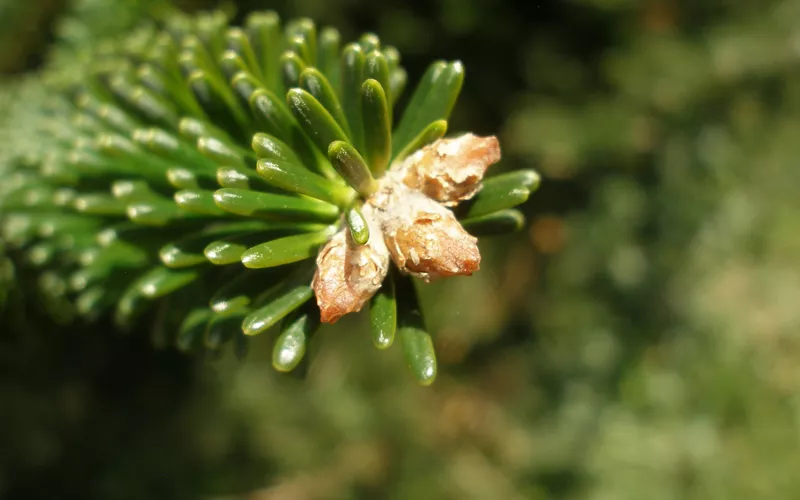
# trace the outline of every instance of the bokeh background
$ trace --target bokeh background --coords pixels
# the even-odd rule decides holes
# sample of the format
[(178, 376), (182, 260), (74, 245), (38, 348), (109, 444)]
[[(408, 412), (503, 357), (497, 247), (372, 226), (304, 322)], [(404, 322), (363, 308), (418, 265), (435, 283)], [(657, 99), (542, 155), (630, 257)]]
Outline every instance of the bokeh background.
[(151, 0), (0, 0), (0, 156), (37, 144), (24, 127), (42, 72), (77, 68), (84, 48), (176, 7), (188, 11), (219, 6), (238, 18), (255, 9), (276, 9), (284, 18), (301, 15), (340, 29), (347, 40), (369, 30), (400, 49), (412, 82), (436, 58), (461, 59), (468, 69), (464, 90), (451, 122), (453, 129), (500, 135), (505, 160), (496, 169), (535, 168), (544, 176), (542, 187), (523, 208), (531, 221), (525, 232), (484, 242), (482, 272), (425, 287), (424, 311), (440, 357), (440, 376), (432, 388), (420, 388), (407, 372), (398, 347), (382, 353), (372, 348), (363, 317), (351, 318), (315, 336), (309, 369), (301, 376), (281, 376), (270, 368), (270, 334), (258, 339), (244, 363), (228, 357), (213, 362), (184, 356), (160, 345), (146, 320), (133, 335), (120, 335), (104, 320), (90, 325), (47, 313), (53, 308), (37, 293), (32, 270), (0, 259), (0, 496), (15, 499), (492, 499), (800, 499), (800, 91), (800, 0), (415, 0), (181, 1)]

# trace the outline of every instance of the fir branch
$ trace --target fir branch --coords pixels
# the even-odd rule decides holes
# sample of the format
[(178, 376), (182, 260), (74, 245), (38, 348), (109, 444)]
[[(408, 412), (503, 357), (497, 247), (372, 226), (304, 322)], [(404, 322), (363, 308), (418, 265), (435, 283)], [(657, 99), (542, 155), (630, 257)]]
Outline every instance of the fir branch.
[[(486, 235), (520, 228), (521, 214), (508, 209), (525, 201), (539, 183), (534, 172), (512, 173), (481, 183), (485, 168), (499, 160), (498, 142), (469, 135), (442, 140), (465, 74), (460, 62), (435, 62), (417, 86), (405, 110), (392, 110), (407, 80), (398, 52), (371, 33), (339, 50), (340, 37), (332, 27), (319, 31), (310, 19), (291, 20), (283, 28), (274, 12), (251, 14), (243, 27), (231, 27), (222, 13), (171, 17), (162, 30), (146, 28), (97, 50), (90, 64), (79, 68), (80, 82), (66, 77), (46, 85), (37, 158), (11, 157), (1, 166), (7, 180), (0, 188), (3, 243), (28, 255), (28, 264), (40, 269), (50, 295), (91, 319), (112, 308), (119, 327), (130, 327), (143, 312), (171, 296), (170, 308), (181, 307), (182, 313), (165, 315), (159, 329), (174, 332), (178, 348), (216, 353), (232, 343), (240, 355), (245, 345), (241, 334), (255, 335), (281, 323), (274, 358), (275, 369), (288, 372), (299, 364), (320, 321), (330, 322), (371, 302), (372, 336), (379, 349), (391, 346), (396, 330), (414, 375), (426, 385), (435, 378), (435, 357), (409, 274), (425, 280), (474, 272), (480, 260), (475, 240), (464, 227)], [(455, 213), (465, 221), (463, 228), (448, 208), (474, 197)], [(389, 280), (390, 258), (397, 264)]]

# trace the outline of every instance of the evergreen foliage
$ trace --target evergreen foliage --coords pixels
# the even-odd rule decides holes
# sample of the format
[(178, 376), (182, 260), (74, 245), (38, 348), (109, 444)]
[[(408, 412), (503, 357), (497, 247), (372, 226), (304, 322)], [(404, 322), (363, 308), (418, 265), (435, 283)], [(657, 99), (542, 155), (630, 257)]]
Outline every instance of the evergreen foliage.
[[(282, 323), (272, 362), (279, 371), (290, 371), (299, 364), (319, 324), (317, 308), (302, 308), (312, 297), (311, 279), (318, 250), (345, 221), (363, 244), (370, 237), (356, 206), (376, 190), (376, 182), (390, 166), (442, 136), (464, 79), (461, 63), (435, 62), (425, 73), (392, 132), (392, 110), (408, 81), (397, 50), (370, 33), (345, 46), (335, 28), (319, 29), (306, 17), (283, 24), (274, 12), (253, 12), (242, 27), (230, 27), (226, 15), (219, 11), (192, 18), (170, 14), (163, 30), (148, 25), (128, 37), (110, 41), (96, 50), (75, 52), (87, 62), (78, 65), (73, 58), (55, 67), (40, 88), (32, 125), (16, 143), (21, 150), (7, 158), (3, 170), (7, 180), (0, 191), (4, 242), (41, 271), (40, 287), (61, 314), (96, 318), (111, 308), (117, 326), (128, 330), (155, 300), (160, 306), (158, 330), (173, 332), (177, 348), (216, 354), (229, 342), (240, 357), (246, 352), (249, 338)], [(461, 214), (465, 226), (488, 234), (521, 228), (522, 214), (508, 209), (525, 201), (539, 179), (531, 172), (534, 182), (492, 181)], [(419, 339), (401, 342), (413, 372), (422, 383), (431, 383), (436, 374), (433, 345), (421, 322), (410, 334), (401, 313), (399, 335), (420, 335)], [(414, 286), (405, 286), (403, 294), (381, 294), (384, 307), (417, 310)], [(378, 347), (389, 347), (395, 328), (395, 314), (385, 316), (375, 335), (389, 335)], [(77, 47), (86, 47), (84, 32), (68, 23), (66, 31)]]

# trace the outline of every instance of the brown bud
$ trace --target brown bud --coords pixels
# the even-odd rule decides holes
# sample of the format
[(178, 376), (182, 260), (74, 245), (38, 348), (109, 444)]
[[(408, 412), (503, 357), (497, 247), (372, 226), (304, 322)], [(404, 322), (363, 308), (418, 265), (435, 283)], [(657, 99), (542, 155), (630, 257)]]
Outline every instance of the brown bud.
[(428, 282), (436, 278), (459, 275), (469, 275), (478, 270), (481, 259), (476, 238), (467, 233), (456, 219), (452, 212), (435, 201), (420, 193), (399, 185), (390, 193), (383, 192), (383, 198), (376, 199), (384, 208), (379, 212), (387, 248), (397, 266), (403, 271), (418, 277)]
[(450, 139), (440, 139), (416, 152), (405, 159), (395, 169), (402, 180), (409, 188), (419, 191), (447, 206), (455, 206), (461, 201), (469, 199), (475, 195), (481, 187), (480, 183), (488, 167), (500, 160), (501, 155), (499, 143), (496, 137), (479, 137), (472, 134), (466, 134), (459, 137)]
[(375, 220), (373, 207), (366, 205), (361, 209), (370, 231), (370, 238), (366, 244), (360, 246), (354, 242), (347, 228), (340, 230), (321, 250), (317, 257), (317, 266), (312, 285), (321, 313), (321, 321), (325, 323), (334, 323), (345, 314), (359, 311), (380, 287), (389, 269), (389, 256), (378, 224)]

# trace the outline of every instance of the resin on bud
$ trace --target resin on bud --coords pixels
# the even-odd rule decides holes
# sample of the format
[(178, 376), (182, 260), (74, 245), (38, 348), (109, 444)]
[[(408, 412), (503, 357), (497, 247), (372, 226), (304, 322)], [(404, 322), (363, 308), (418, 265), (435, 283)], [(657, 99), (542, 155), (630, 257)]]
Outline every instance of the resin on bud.
[(419, 192), (409, 189), (403, 185), (393, 185), (390, 192), (383, 192), (383, 198), (377, 197), (375, 201), (384, 207), (380, 212), (381, 227), (387, 248), (394, 262), (400, 270), (429, 282), (437, 278), (460, 275), (468, 276), (479, 269), (481, 259), (476, 238), (465, 231), (452, 212), (439, 203)]
[(322, 322), (333, 323), (345, 314), (358, 311), (376, 292), (387, 274), (390, 257), (401, 271), (429, 282), (435, 279), (452, 276), (468, 276), (479, 269), (481, 258), (476, 238), (467, 232), (448, 208), (474, 196), (481, 188), (481, 181), (487, 168), (500, 159), (499, 143), (495, 137), (480, 138), (470, 133), (453, 139), (440, 139), (397, 163), (378, 182), (378, 190), (366, 199), (362, 209), (369, 231), (367, 244), (359, 245), (345, 226), (318, 253), (316, 273), (312, 284), (321, 313)]
[(320, 251), (317, 257), (317, 265), (312, 285), (320, 311), (320, 320), (325, 323), (334, 323), (345, 314), (359, 311), (380, 287), (389, 270), (389, 254), (375, 216), (373, 207), (366, 205), (361, 210), (369, 228), (370, 239), (362, 245), (354, 241), (347, 227), (342, 227)]
[(393, 168), (402, 178), (405, 185), (447, 206), (455, 206), (461, 201), (468, 200), (476, 194), (481, 186), (481, 181), (487, 168), (501, 159), (501, 153), (499, 143), (496, 137), (479, 137), (470, 133), (450, 139), (440, 139), (405, 158)]

